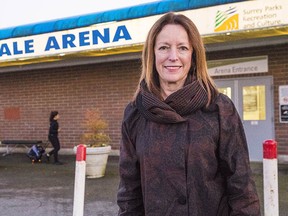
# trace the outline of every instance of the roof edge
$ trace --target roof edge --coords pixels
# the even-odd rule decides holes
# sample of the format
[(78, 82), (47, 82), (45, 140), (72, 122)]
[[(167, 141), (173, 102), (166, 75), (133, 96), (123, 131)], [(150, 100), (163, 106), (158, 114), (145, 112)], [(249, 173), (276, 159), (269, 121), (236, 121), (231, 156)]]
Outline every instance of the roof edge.
[(180, 0), (176, 1), (170, 0), (162, 0), (129, 7), (117, 9), (101, 12), (93, 13), (65, 18), (30, 24), (0, 29), (0, 40), (11, 38), (22, 37), (33, 35), (41, 34), (72, 29), (84, 27), (101, 23), (126, 20), (162, 14), (172, 11), (182, 11), (184, 10), (201, 8), (218, 5), (246, 1), (244, 0)]

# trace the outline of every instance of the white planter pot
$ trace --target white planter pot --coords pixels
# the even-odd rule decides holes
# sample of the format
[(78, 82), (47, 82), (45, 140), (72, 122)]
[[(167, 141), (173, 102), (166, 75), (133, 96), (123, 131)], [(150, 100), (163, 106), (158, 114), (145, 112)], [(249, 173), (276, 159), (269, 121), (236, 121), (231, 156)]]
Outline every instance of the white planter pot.
[[(87, 178), (99, 178), (104, 176), (105, 175), (106, 167), (108, 159), (108, 156), (111, 150), (111, 146), (106, 146), (104, 147), (87, 147), (86, 150), (86, 174)], [(76, 154), (77, 148), (77, 147), (74, 147), (74, 151)]]

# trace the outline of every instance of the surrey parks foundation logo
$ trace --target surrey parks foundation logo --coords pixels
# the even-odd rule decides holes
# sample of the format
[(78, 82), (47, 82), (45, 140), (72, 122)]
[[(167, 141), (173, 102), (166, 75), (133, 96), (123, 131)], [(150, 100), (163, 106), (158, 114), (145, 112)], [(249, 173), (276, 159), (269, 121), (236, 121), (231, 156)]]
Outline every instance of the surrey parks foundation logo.
[(230, 8), (224, 11), (218, 10), (216, 16), (215, 21), (215, 25), (214, 32), (218, 32), (235, 30), (239, 29), (239, 15), (236, 9), (236, 7), (230, 7)]

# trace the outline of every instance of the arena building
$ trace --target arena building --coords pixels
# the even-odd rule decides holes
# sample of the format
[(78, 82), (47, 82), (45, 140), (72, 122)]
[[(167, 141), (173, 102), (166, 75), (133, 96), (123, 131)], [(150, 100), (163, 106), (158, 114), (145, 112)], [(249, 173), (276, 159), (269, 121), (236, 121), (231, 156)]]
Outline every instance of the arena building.
[(112, 141), (112, 154), (119, 154), (120, 131), (124, 108), (131, 99), (136, 88), (141, 70), (141, 51), (149, 29), (154, 22), (165, 13), (171, 11), (184, 14), (191, 18), (198, 27), (206, 46), (209, 72), (222, 92), (228, 95), (234, 102), (241, 116), (246, 133), (251, 161), (262, 161), (262, 144), (264, 140), (273, 139), (278, 143), (279, 162), (288, 160), (288, 15), (288, 5), (286, 0), (276, 0), (238, 1), (232, 0), (190, 1), (186, 0), (174, 1), (166, 0), (120, 9), (15, 27), (0, 29), (0, 140), (10, 139), (27, 140), (47, 140), (49, 111), (58, 110), (61, 115), (60, 123), (62, 130), (60, 135), (63, 151), (69, 151), (80, 142), (80, 137), (83, 131), (83, 118), (87, 109), (97, 108), (110, 125), (108, 131)]

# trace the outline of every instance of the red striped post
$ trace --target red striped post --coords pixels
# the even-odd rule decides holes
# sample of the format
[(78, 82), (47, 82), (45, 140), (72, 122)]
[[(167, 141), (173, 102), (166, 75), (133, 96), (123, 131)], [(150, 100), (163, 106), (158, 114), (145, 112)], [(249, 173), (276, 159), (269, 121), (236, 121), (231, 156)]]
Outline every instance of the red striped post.
[(278, 173), (277, 152), (277, 142), (273, 140), (265, 140), (263, 143), (263, 171), (264, 201), (264, 215), (267, 216), (278, 216), (279, 214), (278, 187)]
[(85, 183), (86, 163), (86, 146), (82, 144), (77, 145), (76, 160), (75, 176), (74, 195), (73, 212), (73, 216), (83, 216), (84, 214), (84, 203), (85, 187)]

